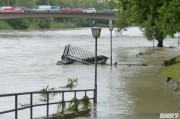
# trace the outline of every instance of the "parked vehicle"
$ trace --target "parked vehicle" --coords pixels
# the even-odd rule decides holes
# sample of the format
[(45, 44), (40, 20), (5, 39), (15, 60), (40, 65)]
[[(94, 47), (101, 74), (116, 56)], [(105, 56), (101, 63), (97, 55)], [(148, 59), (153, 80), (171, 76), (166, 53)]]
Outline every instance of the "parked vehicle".
[(33, 12), (51, 12), (51, 6), (49, 5), (40, 5), (36, 7), (33, 9)]
[(115, 12), (109, 9), (102, 9), (104, 10), (100, 10), (99, 13), (108, 14), (113, 14)]
[(23, 12), (30, 13), (34, 12), (33, 9), (28, 9), (30, 8), (27, 9)]
[(62, 13), (67, 13), (71, 12), (71, 8), (61, 8), (60, 11)]
[(58, 6), (51, 6), (51, 12), (55, 13), (60, 12), (60, 7)]
[(15, 12), (24, 12), (26, 8), (24, 7), (18, 7), (14, 8)]
[(94, 8), (88, 8), (84, 10), (83, 9), (83, 13), (96, 13), (96, 9)]
[(76, 9), (71, 9), (71, 11), (69, 12), (74, 13), (83, 13), (83, 9), (81, 8), (74, 8)]
[(22, 6), (18, 6), (14, 8), (16, 9), (20, 9), (25, 11), (26, 9), (27, 8)]
[(6, 8), (13, 8), (10, 6), (2, 6), (1, 5), (0, 10), (8, 9)]
[(10, 6), (2, 6), (4, 7), (0, 7), (0, 12), (24, 12), (24, 10), (19, 8), (14, 8)]
[(114, 13), (122, 10), (119, 9), (113, 9), (112, 11), (113, 11)]

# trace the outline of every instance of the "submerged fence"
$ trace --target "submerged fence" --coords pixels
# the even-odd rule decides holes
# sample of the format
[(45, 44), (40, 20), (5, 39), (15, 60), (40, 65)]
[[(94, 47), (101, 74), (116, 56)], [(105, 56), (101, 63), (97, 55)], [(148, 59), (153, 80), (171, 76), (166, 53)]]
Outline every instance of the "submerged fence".
[[(75, 61), (80, 62), (84, 64), (94, 64), (95, 62), (95, 53), (92, 52), (75, 46), (73, 46), (69, 44), (70, 45), (67, 45), (65, 46), (63, 54), (61, 58), (61, 62), (65, 64), (70, 64), (74, 62)], [(98, 63), (105, 63), (108, 58), (108, 57), (102, 55), (98, 55), (97, 58)]]
[[(62, 112), (60, 113), (64, 113), (65, 109), (65, 103), (69, 102), (73, 102), (73, 100), (66, 100), (65, 98), (65, 94), (68, 93), (73, 93), (73, 98), (76, 98), (77, 100), (77, 92), (78, 93), (84, 94), (84, 96), (88, 96), (87, 95), (88, 92), (92, 92), (93, 96), (94, 94), (94, 89), (89, 89), (85, 90), (67, 90), (61, 91), (63, 90), (59, 91), (43, 91), (29, 92), (19, 93), (3, 94), (0, 95), (0, 98), (9, 97), (7, 98), (12, 97), (14, 97), (14, 107), (10, 108), (12, 109), (0, 111), (0, 117), (3, 114), (8, 114), (6, 113), (14, 112), (14, 115), (15, 119), (18, 119), (18, 111), (26, 109), (29, 109), (30, 113), (29, 117), (31, 118), (29, 119), (33, 119), (33, 108), (42, 106), (46, 106), (46, 113), (44, 117), (48, 118), (50, 116), (49, 111), (50, 105), (58, 104), (62, 104), (61, 105)], [(45, 102), (40, 104), (33, 104), (34, 98), (33, 98), (35, 94), (45, 94), (46, 96)], [(20, 96), (23, 96), (21, 95), (25, 95), (29, 96), (29, 104), (23, 107), (19, 107), (18, 104), (19, 104), (19, 100), (18, 102)], [(61, 94), (61, 98), (60, 101), (50, 102), (50, 95), (53, 94), (57, 94), (55, 93), (59, 93)], [(89, 98), (90, 100), (94, 99), (94, 96)], [(78, 100), (82, 100), (80, 99), (78, 99)]]

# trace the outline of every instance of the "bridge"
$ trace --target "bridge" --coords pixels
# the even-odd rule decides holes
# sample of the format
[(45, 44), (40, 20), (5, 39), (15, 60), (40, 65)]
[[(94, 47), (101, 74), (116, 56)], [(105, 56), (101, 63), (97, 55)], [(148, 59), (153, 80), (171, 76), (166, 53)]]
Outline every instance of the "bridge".
[(0, 13), (0, 19), (16, 19), (31, 18), (54, 18), (61, 17), (65, 18), (63, 17), (78, 18), (85, 18), (100, 19), (115, 20), (117, 20), (117, 16), (114, 14), (110, 14), (94, 13)]

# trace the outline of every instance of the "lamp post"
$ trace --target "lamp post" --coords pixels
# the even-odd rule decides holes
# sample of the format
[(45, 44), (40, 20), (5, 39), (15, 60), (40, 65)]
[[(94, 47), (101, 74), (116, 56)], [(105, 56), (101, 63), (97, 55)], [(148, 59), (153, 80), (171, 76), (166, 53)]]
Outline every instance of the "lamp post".
[(95, 27), (93, 28), (91, 28), (92, 34), (92, 35), (95, 39), (95, 84), (94, 87), (95, 85), (94, 98), (94, 103), (97, 103), (97, 38), (100, 37), (101, 29), (102, 28)]
[(110, 35), (110, 64), (112, 67), (112, 37), (113, 25), (109, 25)]
[(154, 37), (153, 39), (153, 54), (154, 52)]
[(180, 45), (180, 32), (178, 32), (178, 48)]

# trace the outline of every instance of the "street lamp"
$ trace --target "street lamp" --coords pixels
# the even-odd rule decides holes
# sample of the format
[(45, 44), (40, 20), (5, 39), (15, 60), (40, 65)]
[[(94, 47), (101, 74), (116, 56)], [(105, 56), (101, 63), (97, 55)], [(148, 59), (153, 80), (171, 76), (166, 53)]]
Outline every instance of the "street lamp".
[(95, 85), (94, 98), (94, 103), (97, 103), (97, 38), (100, 37), (101, 29), (102, 28), (95, 27), (93, 28), (91, 28), (92, 34), (92, 35), (95, 39), (95, 84), (94, 87)]
[(109, 25), (110, 35), (110, 64), (112, 67), (112, 37), (113, 25)]

